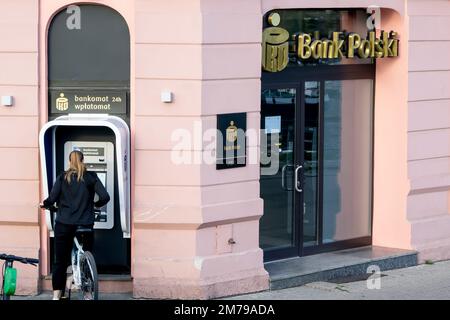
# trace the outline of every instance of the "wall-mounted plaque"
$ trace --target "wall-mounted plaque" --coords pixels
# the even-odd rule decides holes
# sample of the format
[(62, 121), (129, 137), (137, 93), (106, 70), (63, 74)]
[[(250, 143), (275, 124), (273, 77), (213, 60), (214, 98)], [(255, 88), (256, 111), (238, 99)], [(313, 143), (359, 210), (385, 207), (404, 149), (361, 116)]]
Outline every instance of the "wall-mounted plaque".
[(217, 127), (218, 131), (217, 144), (216, 167), (217, 170), (231, 168), (242, 167), (246, 165), (246, 113), (234, 113), (230, 114), (223, 114), (217, 115)]
[(120, 114), (127, 114), (127, 97), (125, 91), (109, 90), (84, 90), (62, 89), (60, 90), (52, 90), (50, 94), (50, 114), (91, 113)]

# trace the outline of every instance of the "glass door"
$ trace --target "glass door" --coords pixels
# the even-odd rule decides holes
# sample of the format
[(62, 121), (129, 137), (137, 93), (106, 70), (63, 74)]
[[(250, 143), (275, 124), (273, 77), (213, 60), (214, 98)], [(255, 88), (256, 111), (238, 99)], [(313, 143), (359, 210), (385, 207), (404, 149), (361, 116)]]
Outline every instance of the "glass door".
[(260, 222), (260, 244), (264, 251), (266, 260), (277, 259), (292, 256), (302, 255), (303, 247), (316, 245), (319, 239), (318, 204), (319, 180), (319, 135), (320, 99), (320, 81), (306, 81), (297, 85), (272, 87), (262, 89), (261, 116), (261, 127), (262, 131), (261, 148), (262, 153), (260, 186), (261, 197), (264, 201), (264, 214)]
[(261, 190), (261, 197), (264, 201), (264, 214), (260, 222), (260, 244), (264, 251), (266, 260), (302, 255), (303, 247), (318, 245), (319, 239), (318, 199), (319, 185), (319, 141), (320, 95), (320, 81), (304, 81), (295, 86), (265, 88), (262, 92), (261, 119), (262, 138), (261, 143), (262, 157), (260, 186)]
[(260, 221), (260, 243), (266, 261), (371, 244), (371, 201), (372, 171), (371, 167), (372, 129), (372, 93), (373, 83), (371, 79), (345, 80), (300, 80), (289, 84), (271, 84), (263, 87), (261, 99), (261, 158), (260, 195), (264, 202), (264, 214)]
[(297, 212), (300, 208), (299, 195), (294, 183), (298, 160), (297, 133), (299, 126), (297, 119), (298, 113), (298, 96), (299, 88), (295, 86), (265, 88), (262, 90), (261, 103), (261, 161), (260, 194), (264, 202), (264, 214), (260, 222), (260, 246), (265, 252), (265, 257), (271, 260), (299, 254), (299, 238), (298, 226), (299, 216)]
[(302, 179), (303, 189), (303, 204), (302, 221), (303, 247), (313, 246), (318, 244), (319, 236), (318, 191), (319, 193), (319, 158), (320, 132), (319, 123), (321, 103), (320, 94), (321, 87), (319, 81), (305, 81), (303, 84), (303, 99), (302, 103), (303, 123), (303, 130), (301, 134), (302, 139), (303, 153), (300, 165), (303, 167), (303, 175)]

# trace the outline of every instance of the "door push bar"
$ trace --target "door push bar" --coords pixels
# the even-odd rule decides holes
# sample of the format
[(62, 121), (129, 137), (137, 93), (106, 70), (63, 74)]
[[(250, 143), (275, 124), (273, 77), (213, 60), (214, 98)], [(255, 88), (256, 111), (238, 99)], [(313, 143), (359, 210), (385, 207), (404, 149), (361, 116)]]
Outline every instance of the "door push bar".
[[(294, 184), (295, 191), (299, 192), (299, 193), (303, 192), (302, 185), (302, 183), (303, 179), (299, 179), (299, 171), (304, 168), (302, 167), (304, 166), (300, 165), (296, 167), (294, 175)], [(294, 189), (290, 188), (286, 185), (286, 170), (291, 167), (294, 168), (294, 165), (291, 165), (287, 164), (282, 167), (282, 174), (281, 172), (282, 180), (282, 189), (286, 191), (294, 191)]]
[(303, 192), (302, 186), (300, 185), (299, 187), (299, 185), (303, 179), (298, 180), (300, 179), (298, 177), (298, 173), (302, 168), (303, 170), (303, 166), (301, 165), (299, 165), (295, 170), (294, 178), (295, 178), (294, 184), (295, 188), (296, 191), (300, 193)]

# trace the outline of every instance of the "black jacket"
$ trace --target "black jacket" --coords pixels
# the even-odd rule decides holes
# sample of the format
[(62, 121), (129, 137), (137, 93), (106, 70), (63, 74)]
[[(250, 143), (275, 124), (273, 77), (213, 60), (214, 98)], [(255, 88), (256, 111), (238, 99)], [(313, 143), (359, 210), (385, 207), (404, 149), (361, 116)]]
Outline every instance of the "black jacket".
[[(101, 207), (108, 203), (111, 198), (95, 172), (86, 171), (82, 180), (78, 183), (76, 174), (74, 173), (71, 178), (70, 185), (65, 178), (65, 173), (60, 174), (57, 178), (48, 198), (43, 203), (45, 207), (50, 207), (56, 202), (58, 206), (56, 221), (61, 223), (73, 225), (89, 225), (94, 224), (95, 215), (94, 214), (94, 207)], [(98, 201), (94, 203), (94, 197), (96, 193), (100, 197)]]

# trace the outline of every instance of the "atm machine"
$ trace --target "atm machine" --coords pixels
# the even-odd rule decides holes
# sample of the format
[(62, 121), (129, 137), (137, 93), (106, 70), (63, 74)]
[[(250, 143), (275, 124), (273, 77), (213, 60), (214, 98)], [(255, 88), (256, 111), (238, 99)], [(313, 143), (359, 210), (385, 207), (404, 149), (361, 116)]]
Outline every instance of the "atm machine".
[[(64, 144), (64, 159), (69, 159), (69, 156), (72, 151), (77, 150), (82, 152), (84, 156), (84, 162), (88, 171), (92, 171), (96, 173), (102, 183), (108, 192), (111, 198), (108, 204), (106, 205), (97, 212), (94, 228), (97, 229), (112, 229), (114, 225), (114, 146), (112, 142), (93, 141), (66, 141)], [(65, 162), (64, 170), (68, 170), (68, 162)], [(98, 197), (96, 194), (94, 201), (98, 201)]]
[[(115, 274), (126, 274), (130, 272), (130, 177), (129, 152), (130, 144), (129, 129), (127, 123), (119, 117), (108, 115), (70, 115), (61, 116), (49, 122), (42, 128), (39, 136), (43, 195), (47, 197), (57, 176), (68, 168), (68, 159), (71, 151), (78, 150), (84, 153), (84, 161), (88, 170), (95, 171), (111, 197), (111, 201), (97, 212), (94, 228), (94, 240), (93, 253), (100, 273)], [(50, 245), (51, 263), (53, 260), (53, 217), (51, 217), (50, 212), (46, 212), (46, 221), (50, 234)]]

